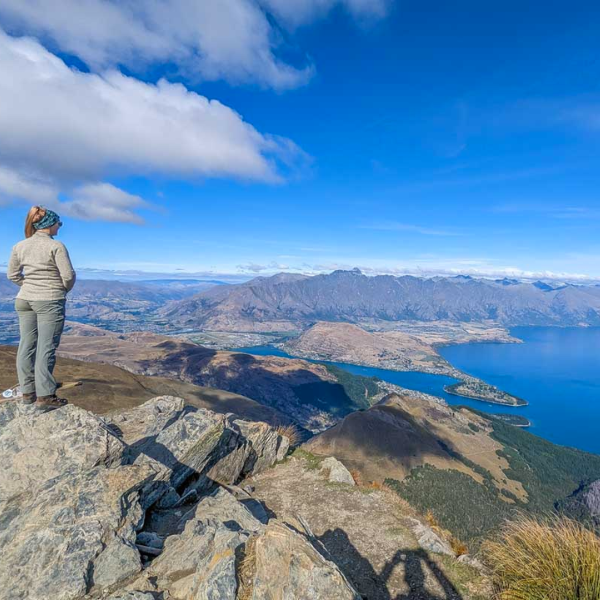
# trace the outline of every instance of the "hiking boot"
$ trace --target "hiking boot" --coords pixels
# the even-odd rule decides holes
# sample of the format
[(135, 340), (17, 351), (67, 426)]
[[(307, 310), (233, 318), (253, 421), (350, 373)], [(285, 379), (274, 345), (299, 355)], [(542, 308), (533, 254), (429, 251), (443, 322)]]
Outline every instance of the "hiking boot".
[(19, 399), (22, 404), (29, 405), (34, 404), (36, 401), (36, 393), (34, 392), (35, 393), (23, 394)]
[(60, 408), (68, 404), (68, 401), (65, 399), (59, 398), (55, 395), (48, 396), (42, 396), (37, 398), (36, 402), (36, 406), (48, 408)]

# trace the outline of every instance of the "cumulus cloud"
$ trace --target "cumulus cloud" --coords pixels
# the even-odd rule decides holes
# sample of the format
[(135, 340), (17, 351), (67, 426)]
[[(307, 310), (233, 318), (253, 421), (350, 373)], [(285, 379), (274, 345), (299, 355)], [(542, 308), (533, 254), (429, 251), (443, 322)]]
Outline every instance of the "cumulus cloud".
[[(197, 0), (53, 0), (51, 8), (45, 0), (1, 0), (0, 13), (0, 204), (15, 199), (52, 206), (76, 217), (140, 222), (136, 210), (150, 206), (144, 200), (101, 181), (110, 176), (162, 175), (185, 178), (222, 177), (276, 183), (305, 172), (310, 159), (288, 138), (260, 133), (231, 108), (164, 79), (152, 84), (123, 74), (118, 69), (125, 66), (128, 73), (147, 74), (152, 66), (174, 66), (179, 76), (253, 84), (284, 90), (307, 83), (315, 70), (308, 60), (298, 66), (280, 59), (277, 54), (284, 38), (279, 27), (288, 29), (311, 22), (338, 5), (358, 19), (383, 16), (391, 0)], [(59, 57), (42, 46), (74, 56), (87, 65), (89, 72), (68, 67)]]
[(124, 191), (108, 183), (95, 183), (83, 185), (75, 189), (71, 200), (59, 204), (63, 214), (84, 220), (99, 220), (117, 222), (127, 222), (141, 224), (144, 220), (134, 212), (135, 209), (151, 207), (141, 197)]
[[(49, 204), (55, 200), (59, 191), (68, 191), (82, 184), (96, 184), (95, 188), (81, 187), (68, 207), (77, 214), (92, 188), (96, 194), (107, 194), (108, 188), (97, 184), (104, 177), (112, 174), (127, 175), (160, 174), (190, 178), (205, 177), (228, 177), (267, 182), (282, 181), (281, 169), (290, 171), (307, 157), (291, 140), (262, 134), (243, 120), (239, 114), (221, 103), (189, 91), (182, 85), (159, 81), (156, 85), (143, 82), (114, 71), (101, 75), (81, 72), (70, 67), (31, 38), (12, 38), (0, 31), (0, 195)], [(111, 196), (115, 202), (97, 206), (88, 214), (120, 215), (131, 222), (131, 214), (122, 212), (124, 196), (115, 193), (112, 186)], [(127, 198), (130, 208), (143, 206)]]
[(148, 0), (138, 2), (117, 0), (52, 0), (51, 10), (46, 0), (1, 0), (0, 15), (11, 33), (41, 36), (62, 51), (75, 55), (96, 71), (117, 66), (126, 66), (134, 71), (153, 64), (172, 63), (185, 75), (211, 80), (224, 79), (234, 83), (249, 82), (282, 90), (305, 84), (315, 71), (309, 61), (296, 67), (276, 57), (282, 39), (265, 13), (264, 8), (290, 25), (304, 24), (324, 14), (335, 5), (341, 5), (358, 17), (383, 15), (389, 0)]
[(36, 204), (47, 204), (55, 201), (59, 192), (58, 188), (50, 182), (45, 180), (39, 179), (35, 174), (20, 173), (12, 169), (10, 169), (0, 164), (0, 199), (6, 201), (12, 198), (26, 199)]
[(92, 176), (111, 167), (136, 172), (161, 172), (170, 174), (212, 176), (230, 176), (270, 181), (279, 179), (274, 160), (280, 152), (287, 158), (295, 146), (290, 141), (260, 134), (237, 113), (219, 102), (188, 91), (184, 86), (161, 81), (153, 85), (113, 72), (101, 75), (80, 72), (70, 68), (34, 40), (23, 38), (16, 39), (0, 33), (0, 154), (0, 162), (35, 166), (39, 170), (67, 176)]
[(128, 193), (109, 183), (90, 183), (81, 185), (72, 189), (67, 200), (61, 201), (59, 197), (60, 191), (59, 187), (52, 183), (38, 179), (34, 176), (28, 176), (0, 165), (0, 204), (6, 204), (14, 200), (43, 205), (56, 211), (63, 216), (68, 216), (84, 220), (99, 220), (116, 222), (143, 223), (143, 219), (133, 211), (142, 208), (151, 208), (151, 205), (138, 196)]

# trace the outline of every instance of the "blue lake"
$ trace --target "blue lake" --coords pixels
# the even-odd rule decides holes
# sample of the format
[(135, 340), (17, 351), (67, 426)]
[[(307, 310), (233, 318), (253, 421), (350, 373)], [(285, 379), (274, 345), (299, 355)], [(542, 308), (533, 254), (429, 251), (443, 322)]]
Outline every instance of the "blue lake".
[[(466, 344), (442, 348), (440, 352), (451, 364), (529, 402), (528, 406), (518, 408), (506, 407), (449, 395), (442, 390), (444, 386), (455, 381), (451, 378), (414, 372), (400, 372), (340, 363), (332, 363), (355, 374), (375, 377), (408, 388), (443, 397), (450, 404), (466, 405), (489, 412), (519, 414), (529, 419), (533, 425), (528, 430), (559, 444), (571, 446), (600, 454), (600, 328), (536, 328), (513, 328), (510, 333), (526, 342), (522, 344)], [(236, 350), (263, 355), (289, 356), (269, 345)]]

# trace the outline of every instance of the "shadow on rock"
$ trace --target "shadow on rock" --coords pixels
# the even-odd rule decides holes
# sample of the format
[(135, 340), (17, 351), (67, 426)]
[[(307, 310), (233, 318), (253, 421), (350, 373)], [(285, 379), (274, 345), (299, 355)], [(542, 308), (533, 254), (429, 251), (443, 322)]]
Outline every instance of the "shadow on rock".
[[(352, 583), (365, 600), (464, 600), (462, 596), (440, 568), (424, 550), (400, 550), (388, 561), (378, 573), (370, 562), (355, 547), (344, 530), (337, 528), (326, 532), (317, 539), (327, 551), (332, 559)], [(404, 572), (404, 582), (409, 591), (394, 596), (390, 591), (391, 579), (397, 567), (401, 567)], [(443, 590), (442, 595), (428, 591), (432, 584)]]

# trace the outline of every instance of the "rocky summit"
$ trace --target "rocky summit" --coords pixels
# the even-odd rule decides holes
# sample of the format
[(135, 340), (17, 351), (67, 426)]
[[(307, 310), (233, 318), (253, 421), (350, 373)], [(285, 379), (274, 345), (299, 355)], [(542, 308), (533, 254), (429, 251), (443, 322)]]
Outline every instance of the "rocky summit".
[(262, 505), (235, 485), (241, 478), (259, 475), (287, 454), (289, 441), (266, 423), (241, 420), (233, 414), (218, 414), (207, 409), (190, 406), (178, 397), (161, 396), (128, 410), (102, 418), (72, 404), (50, 412), (12, 402), (0, 403), (0, 548), (0, 600), (70, 600), (103, 598), (115, 600), (179, 600), (297, 598), (353, 600), (360, 597), (333, 561), (311, 541), (311, 530), (295, 528), (270, 516)]

